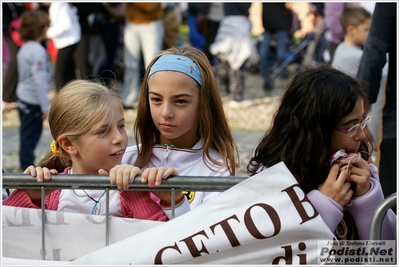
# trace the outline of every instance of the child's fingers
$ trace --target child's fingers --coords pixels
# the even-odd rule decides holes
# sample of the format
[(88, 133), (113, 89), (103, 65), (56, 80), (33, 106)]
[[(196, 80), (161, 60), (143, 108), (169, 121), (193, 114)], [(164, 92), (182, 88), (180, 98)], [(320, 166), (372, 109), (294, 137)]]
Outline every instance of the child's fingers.
[[(153, 187), (154, 185), (158, 185), (160, 184), (162, 179), (160, 174), (158, 173), (163, 173), (163, 171), (159, 172), (162, 167), (158, 168), (150, 168), (146, 169), (146, 174), (144, 177), (144, 179), (146, 179), (149, 187)], [(143, 173), (142, 177), (144, 175)], [(143, 178), (142, 181), (143, 183)]]
[(145, 169), (141, 175), (141, 182), (143, 183), (147, 183), (148, 179), (146, 178), (148, 177), (150, 172), (150, 168), (146, 168), (148, 169)]
[(118, 189), (128, 189), (129, 185), (129, 183), (132, 183), (134, 179), (137, 175), (141, 173), (140, 169), (137, 167), (132, 165), (126, 164), (122, 164), (124, 165), (118, 165), (112, 168), (109, 173), (110, 179), (110, 183), (117, 186)]
[(325, 182), (318, 187), (318, 190), (325, 195), (329, 197), (339, 204), (340, 206), (344, 207), (350, 200), (353, 194), (353, 192), (350, 187), (350, 183), (346, 180), (349, 175), (350, 169), (346, 168), (341, 168), (340, 172), (340, 164), (334, 164), (331, 169), (329, 174)]
[(109, 174), (110, 182), (112, 185), (116, 185), (116, 174), (119, 167), (120, 169), (120, 165), (118, 165), (114, 166), (114, 167), (110, 169)]
[(367, 193), (370, 189), (371, 184), (370, 181), (370, 173), (365, 170), (354, 167), (353, 166), (353, 171), (347, 180), (356, 184), (354, 195), (357, 197), (361, 196)]
[(177, 171), (173, 168), (169, 168), (161, 167), (157, 168), (153, 167), (155, 168), (149, 168), (145, 169), (141, 177), (141, 181), (142, 183), (146, 183), (148, 182), (149, 187), (158, 186), (161, 184), (163, 179), (167, 179), (168, 177), (173, 176), (179, 175)]
[(157, 171), (155, 175), (156, 175), (155, 178), (155, 186), (159, 186), (162, 182), (162, 180), (167, 178), (169, 176), (168, 171), (168, 169), (164, 167), (159, 167)]
[(360, 158), (359, 161), (353, 164), (354, 167), (357, 167), (364, 170), (369, 173), (370, 173), (371, 170), (368, 162), (362, 158)]
[(136, 176), (141, 174), (141, 172), (140, 168), (136, 167), (137, 166), (132, 166), (132, 167), (129, 172), (126, 172), (123, 181), (124, 182), (123, 185), (125, 190), (129, 188), (129, 184), (133, 183), (134, 180)]
[(32, 165), (29, 166), (25, 169), (23, 173), (25, 174), (29, 174), (34, 177), (36, 177), (36, 170), (34, 166)]
[(58, 174), (58, 171), (55, 169), (50, 169), (50, 173), (53, 174), (51, 175)]
[(164, 179), (166, 179), (170, 177), (171, 176), (177, 176), (179, 175), (177, 171), (173, 168), (167, 168), (163, 173), (162, 175), (161, 173), (161, 178)]
[(29, 174), (36, 178), (37, 182), (43, 182), (43, 180), (50, 180), (52, 174), (57, 174), (58, 172), (54, 169), (49, 170), (47, 167), (36, 167), (30, 166), (23, 172)]
[(106, 170), (102, 169), (99, 169), (98, 172), (99, 175), (109, 175), (109, 174)]
[(331, 185), (335, 183), (339, 178), (340, 165), (338, 164), (334, 164), (331, 168), (326, 180), (325, 181), (324, 183), (327, 185)]

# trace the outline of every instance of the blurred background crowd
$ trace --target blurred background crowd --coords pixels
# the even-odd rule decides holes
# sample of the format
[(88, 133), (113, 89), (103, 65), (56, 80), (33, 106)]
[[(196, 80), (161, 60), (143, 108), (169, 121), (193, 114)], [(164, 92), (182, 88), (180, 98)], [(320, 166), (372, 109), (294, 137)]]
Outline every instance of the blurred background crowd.
[[(18, 77), (16, 59), (17, 52), (22, 44), (18, 31), (21, 15), (24, 11), (41, 9), (48, 12), (51, 22), (46, 39), (41, 43), (47, 49), (51, 76), (51, 90), (57, 91), (68, 81), (75, 78), (98, 79), (110, 86), (118, 81), (122, 86), (120, 93), (126, 109), (134, 108), (141, 77), (147, 64), (160, 50), (177, 45), (191, 45), (205, 52), (215, 69), (221, 88), (225, 88), (231, 99), (230, 107), (248, 107), (254, 103), (243, 97), (245, 75), (249, 73), (262, 75), (264, 90), (273, 90), (275, 77), (287, 79), (287, 66), (291, 64), (303, 65), (331, 61), (333, 51), (329, 44), (342, 40), (343, 32), (339, 24), (339, 16), (343, 9), (339, 2), (335, 7), (336, 11), (328, 11), (324, 2), (289, 2), (271, 3), (254, 2), (236, 3), (164, 2), (160, 3), (74, 2), (2, 2), (3, 20), (3, 110), (15, 107)], [(373, 10), (373, 2), (364, 2), (365, 9)], [(246, 27), (239, 21), (235, 23), (225, 18), (240, 18)], [(234, 56), (236, 64), (229, 64), (227, 59)], [(230, 29), (233, 33), (226, 38), (223, 34)], [(226, 75), (233, 70), (233, 75)]]

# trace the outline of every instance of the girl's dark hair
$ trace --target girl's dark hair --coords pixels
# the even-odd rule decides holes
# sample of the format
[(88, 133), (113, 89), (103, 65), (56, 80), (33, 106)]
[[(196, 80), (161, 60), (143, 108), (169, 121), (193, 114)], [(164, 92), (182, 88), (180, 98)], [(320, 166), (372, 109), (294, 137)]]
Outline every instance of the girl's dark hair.
[[(329, 159), (332, 153), (330, 149), (333, 132), (343, 118), (352, 112), (358, 100), (362, 99), (367, 103), (368, 97), (365, 89), (359, 81), (329, 66), (323, 65), (316, 68), (309, 67), (298, 72), (289, 85), (281, 100), (280, 106), (275, 115), (273, 124), (269, 132), (264, 135), (256, 149), (247, 167), (247, 171), (250, 175), (254, 175), (264, 167), (269, 167), (282, 161), (299, 181), (303, 190), (307, 193), (316, 188), (325, 181), (329, 171)], [(362, 141), (361, 149), (363, 157), (367, 159), (369, 155), (369, 149), (366, 143)]]

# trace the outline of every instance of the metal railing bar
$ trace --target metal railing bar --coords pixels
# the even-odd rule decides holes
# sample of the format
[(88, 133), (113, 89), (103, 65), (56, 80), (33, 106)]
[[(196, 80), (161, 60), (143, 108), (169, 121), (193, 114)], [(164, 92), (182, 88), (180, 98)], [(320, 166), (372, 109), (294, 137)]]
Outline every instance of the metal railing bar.
[(370, 240), (379, 240), (381, 239), (381, 235), (382, 223), (385, 216), (388, 210), (396, 204), (397, 197), (397, 193), (393, 193), (393, 194), (389, 196), (381, 203), (380, 204), (374, 212), (371, 225), (370, 226), (370, 232), (369, 236)]
[(45, 221), (46, 217), (45, 208), (45, 188), (43, 185), (41, 188), (41, 222), (42, 240), (42, 260), (45, 260), (45, 254), (46, 256), (45, 249)]
[[(393, 193), (393, 194), (384, 199), (384, 201), (378, 206), (374, 212), (370, 227), (369, 240), (376, 241), (377, 241), (381, 240), (381, 236), (382, 226), (383, 220), (386, 215), (387, 211), (391, 208), (396, 204), (397, 197), (397, 193)], [(379, 245), (377, 244), (372, 244), (367, 252), (370, 256), (370, 250), (374, 248), (375, 249), (377, 249)], [(380, 255), (375, 255), (375, 261), (378, 262), (379, 260)], [(381, 263), (377, 263), (377, 265), (379, 264)]]
[(172, 205), (171, 214), (172, 218), (175, 218), (175, 203), (174, 205), (175, 201), (175, 188), (172, 188), (171, 191), (171, 207)]
[[(78, 174), (69, 175), (63, 174), (53, 175), (50, 180), (39, 183), (28, 174), (2, 173), (2, 182), (3, 188), (7, 188), (11, 189), (16, 188), (22, 188), (39, 189), (43, 186), (47, 189), (103, 189), (108, 188), (111, 190), (117, 190), (116, 185), (110, 184), (108, 176), (94, 175), (76, 175)], [(134, 190), (159, 191), (170, 190), (174, 188), (178, 190), (205, 191), (224, 191), (248, 178), (249, 177), (221, 176), (174, 176), (162, 181), (160, 186), (150, 188), (147, 184), (141, 183), (141, 176), (136, 176), (133, 182), (130, 186), (128, 190)]]
[(108, 246), (109, 244), (109, 188), (104, 189), (106, 190), (106, 221), (105, 225), (106, 229), (106, 234), (105, 238), (106, 238), (105, 242), (105, 246)]

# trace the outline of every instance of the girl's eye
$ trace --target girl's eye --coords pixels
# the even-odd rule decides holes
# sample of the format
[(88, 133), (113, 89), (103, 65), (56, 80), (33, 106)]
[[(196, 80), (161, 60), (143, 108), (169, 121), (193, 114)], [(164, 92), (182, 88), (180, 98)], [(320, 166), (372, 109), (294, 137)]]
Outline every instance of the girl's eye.
[(187, 101), (182, 99), (178, 99), (180, 100), (176, 100), (176, 103), (180, 104), (184, 104), (188, 102)]
[(150, 99), (152, 103), (153, 102), (161, 102), (161, 99), (159, 98), (154, 97)]
[(101, 129), (96, 133), (99, 135), (104, 135), (107, 131), (107, 129)]
[(120, 124), (119, 127), (120, 128), (122, 129), (125, 128), (125, 124)]

